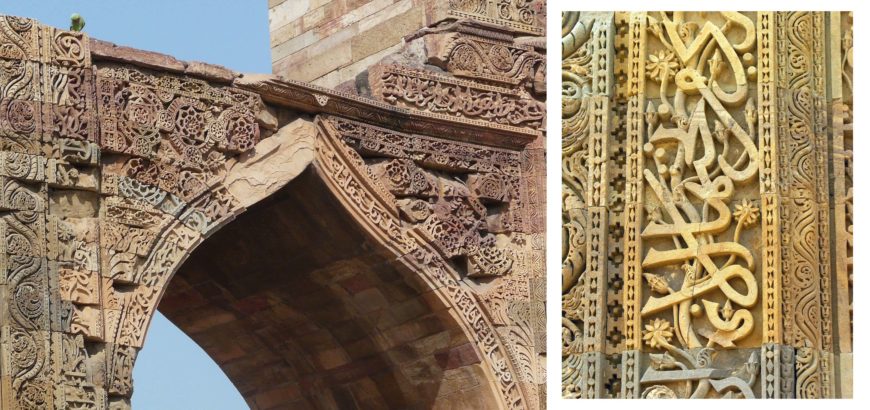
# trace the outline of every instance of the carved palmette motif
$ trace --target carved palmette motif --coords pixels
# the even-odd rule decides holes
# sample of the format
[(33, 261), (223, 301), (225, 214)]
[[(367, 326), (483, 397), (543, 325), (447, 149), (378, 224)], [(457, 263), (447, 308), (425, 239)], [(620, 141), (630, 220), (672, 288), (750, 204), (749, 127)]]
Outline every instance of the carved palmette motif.
[(455, 76), (478, 79), (515, 86), (519, 84), (534, 82), (545, 75), (545, 64), (543, 56), (535, 51), (533, 47), (525, 45), (517, 45), (502, 39), (494, 39), (470, 34), (456, 33), (441, 33), (426, 36), (426, 50), (438, 50), (429, 54), (429, 62), (445, 69)]
[[(841, 397), (851, 394), (851, 374), (835, 376), (839, 354), (851, 354), (851, 121), (849, 117), (852, 48), (849, 19), (846, 13), (702, 13), (664, 12), (603, 14), (563, 13), (563, 397), (673, 398), (678, 397)], [(623, 274), (596, 274), (597, 252), (608, 251), (608, 267)], [(600, 36), (601, 21), (616, 25), (612, 41)], [(606, 169), (598, 165), (604, 157), (623, 166)], [(599, 227), (608, 226), (608, 240), (596, 238)], [(606, 379), (613, 374), (619, 384), (618, 391)], [(597, 295), (606, 277), (607, 296)], [(614, 374), (609, 363), (621, 362)], [(615, 86), (601, 80), (616, 77)], [(826, 45), (825, 38), (839, 39)]]
[[(518, 229), (523, 225), (519, 193), (520, 159), (516, 153), (504, 150), (431, 140), (421, 136), (406, 135), (339, 118), (328, 118), (329, 125), (345, 143), (354, 148), (364, 159), (367, 171), (384, 189), (383, 195), (390, 199), (399, 215), (408, 223), (419, 227), (431, 235), (434, 244), (449, 258), (462, 257), (466, 263), (458, 267), (472, 277), (502, 276), (509, 273), (513, 264), (512, 256), (498, 247), (497, 237)], [(454, 176), (463, 174), (465, 182)]]
[(545, 13), (543, 0), (449, 0), (447, 4), (448, 16), (457, 19), (472, 19), (492, 24), (505, 26), (518, 31), (538, 35), (543, 35), (545, 24), (544, 18)]

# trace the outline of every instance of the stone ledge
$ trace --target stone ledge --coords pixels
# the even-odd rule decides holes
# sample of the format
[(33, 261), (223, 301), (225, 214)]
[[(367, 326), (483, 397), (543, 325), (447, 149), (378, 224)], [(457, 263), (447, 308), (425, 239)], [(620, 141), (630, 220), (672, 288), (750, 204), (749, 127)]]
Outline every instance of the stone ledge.
[(541, 131), (492, 123), (480, 120), (473, 120), (434, 115), (430, 113), (393, 106), (382, 102), (321, 87), (308, 83), (284, 79), (276, 75), (258, 74), (244, 74), (232, 83), (240, 88), (259, 94), (264, 102), (313, 114), (329, 114), (390, 128), (395, 131), (429, 135), (437, 135), (442, 138), (510, 149), (519, 149), (534, 141)]
[(169, 55), (122, 46), (106, 41), (90, 38), (90, 46), (92, 57), (131, 64), (154, 69), (183, 73), (185, 72), (185, 63)]
[(239, 76), (239, 73), (219, 65), (195, 61), (187, 62), (177, 59), (170, 55), (123, 46), (99, 39), (89, 38), (89, 44), (93, 60), (105, 60), (130, 64), (142, 67), (192, 76), (218, 83), (231, 84), (235, 78)]

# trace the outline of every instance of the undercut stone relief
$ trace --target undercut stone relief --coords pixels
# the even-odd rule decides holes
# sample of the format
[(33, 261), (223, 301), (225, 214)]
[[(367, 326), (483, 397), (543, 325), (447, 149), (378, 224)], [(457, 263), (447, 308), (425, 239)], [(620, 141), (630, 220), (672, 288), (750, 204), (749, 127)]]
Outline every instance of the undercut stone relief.
[[(201, 320), (185, 329), (197, 339), (233, 317), (260, 343), (279, 343), (267, 352), (249, 350), (249, 342), (224, 337), (222, 343), (236, 343), (229, 354), (200, 343), (230, 373), (237, 374), (251, 358), (293, 348), (292, 359), (274, 360), (295, 370), (257, 367), (257, 373), (281, 374), (268, 385), (232, 378), (252, 408), (340, 407), (349, 408), (441, 406), (458, 402), (471, 407), (532, 409), (545, 408), (544, 151), (544, 40), (528, 36), (543, 31), (543, 1), (487, 1), (472, 10), (452, 3), (444, 9), (463, 9), (475, 21), (446, 18), (407, 36), (430, 49), (395, 52), (358, 79), (369, 89), (338, 91), (266, 75), (244, 75), (204, 63), (186, 62), (89, 38), (86, 34), (55, 29), (24, 18), (0, 16), (0, 304), (0, 409), (127, 409), (135, 389), (131, 373), (155, 311), (167, 295), (192, 292), (186, 280), (172, 282), (178, 271), (236, 218), (280, 206), (300, 224), (323, 226), (330, 217), (343, 222), (322, 235), (321, 241), (351, 232), (359, 236), (350, 256), (319, 248), (284, 279), (305, 290), (301, 303), (316, 302), (317, 308), (292, 310), (285, 294), (247, 294), (245, 300), (231, 300), (229, 290), (186, 300), (181, 312)], [(273, 388), (311, 382), (312, 387), (274, 401)], [(317, 267), (311, 260), (327, 257), (341, 259), (327, 267)], [(208, 286), (233, 286), (215, 272)], [(306, 193), (305, 204), (289, 203), (288, 194)], [(270, 244), (235, 243), (238, 252)], [(240, 266), (236, 278), (260, 275)], [(268, 230), (287, 222), (273, 216)], [(485, 59), (489, 68), (481, 70), (474, 58)], [(322, 341), (333, 331), (334, 347)], [(337, 315), (350, 305), (353, 315)], [(304, 236), (303, 230), (280, 234)]]
[(448, 0), (447, 5), (447, 16), (458, 19), (472, 19), (491, 24), (505, 26), (517, 31), (535, 35), (543, 35), (545, 25), (546, 2), (542, 0)]
[(453, 79), (424, 71), (417, 71), (392, 65), (375, 68), (370, 74), (373, 92), (377, 97), (391, 104), (410, 109), (424, 111), (436, 116), (456, 117), (470, 121), (485, 121), (508, 127), (527, 127), (535, 129), (542, 127), (544, 119), (545, 107), (544, 103), (531, 98), (526, 91), (486, 85), (458, 79)]
[(499, 36), (484, 37), (487, 31), (471, 28), (463, 28), (461, 33), (439, 33), (426, 36), (426, 49), (429, 54), (428, 62), (444, 69), (456, 76), (513, 85), (524, 83), (533, 87), (534, 92), (543, 93), (543, 78), (546, 70), (544, 56), (539, 53), (530, 45), (516, 44)]
[[(586, 398), (830, 398), (851, 396), (851, 367), (838, 367), (837, 361), (851, 361), (851, 178), (851, 132), (845, 93), (851, 81), (851, 37), (838, 34), (851, 29), (847, 13), (722, 12), (718, 13), (671, 12), (615, 13), (565, 12), (563, 19), (563, 176), (563, 396)], [(826, 31), (838, 42), (826, 45)], [(612, 262), (602, 271), (602, 257)]]

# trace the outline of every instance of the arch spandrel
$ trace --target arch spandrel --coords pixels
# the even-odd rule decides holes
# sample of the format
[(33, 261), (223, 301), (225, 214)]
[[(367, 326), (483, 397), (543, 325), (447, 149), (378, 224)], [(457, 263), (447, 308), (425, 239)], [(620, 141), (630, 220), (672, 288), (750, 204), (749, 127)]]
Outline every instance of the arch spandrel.
[[(425, 304), (421, 319), (449, 337), (410, 355), (430, 365), (427, 377), (442, 378), (439, 389), (424, 390), (436, 407), (457, 399), (498, 408), (539, 407), (539, 385), (543, 383), (543, 237), (527, 211), (544, 199), (522, 182), (523, 175), (539, 175), (540, 150), (523, 150), (539, 131), (523, 127), (536, 116), (484, 129), (482, 120), (434, 114), (435, 107), (404, 108), (299, 83), (234, 74), (201, 76), (190, 64), (89, 39), (85, 35), (42, 26), (29, 19), (1, 17), (0, 181), (4, 185), (0, 199), (0, 293), (4, 302), (0, 362), (2, 408), (127, 408), (132, 391), (132, 368), (155, 309), (166, 293), (170, 299), (191, 279), (185, 274), (170, 280), (198, 248), (226, 226), (241, 229), (231, 221), (302, 184), (313, 186), (375, 252), (365, 258), (366, 264), (395, 272), (417, 292), (414, 300)], [(373, 327), (361, 330), (380, 345), (383, 367), (404, 380), (403, 391), (388, 397), (394, 405), (410, 398), (415, 378), (402, 371), (394, 346)], [(232, 379), (250, 402), (263, 409), (282, 403), (250, 389), (243, 376)], [(470, 390), (454, 386), (471, 373), (480, 386)], [(449, 78), (439, 78), (445, 88), (456, 86)], [(221, 367), (234, 365), (214, 354)], [(390, 378), (370, 382), (380, 389)], [(385, 293), (390, 285), (374, 286)]]

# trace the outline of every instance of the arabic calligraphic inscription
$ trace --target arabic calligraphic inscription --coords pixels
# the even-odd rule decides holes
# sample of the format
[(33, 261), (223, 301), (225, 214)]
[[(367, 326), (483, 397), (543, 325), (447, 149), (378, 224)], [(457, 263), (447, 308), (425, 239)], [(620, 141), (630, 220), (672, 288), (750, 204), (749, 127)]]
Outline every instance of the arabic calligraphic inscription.
[(803, 12), (567, 12), (562, 15), (562, 173), (563, 189), (562, 348), (563, 398), (851, 398), (852, 238), (851, 14)]

